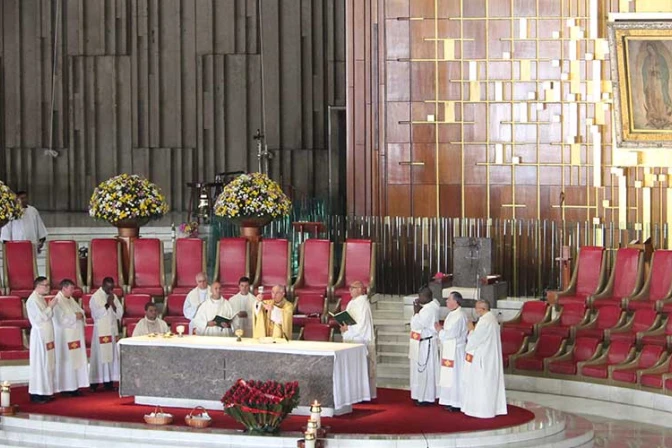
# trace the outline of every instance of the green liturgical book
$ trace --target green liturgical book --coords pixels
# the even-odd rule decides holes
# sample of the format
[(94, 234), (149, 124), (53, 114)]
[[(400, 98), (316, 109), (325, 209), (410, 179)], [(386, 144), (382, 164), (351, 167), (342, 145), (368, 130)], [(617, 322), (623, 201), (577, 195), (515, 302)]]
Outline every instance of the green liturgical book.
[(229, 318), (217, 315), (213, 320), (215, 321), (217, 325), (221, 327), (223, 322), (224, 323), (229, 324), (230, 327), (233, 318)]
[(343, 311), (336, 314), (330, 313), (332, 312), (328, 313), (340, 324), (338, 325), (356, 325), (356, 322), (357, 323), (347, 311)]

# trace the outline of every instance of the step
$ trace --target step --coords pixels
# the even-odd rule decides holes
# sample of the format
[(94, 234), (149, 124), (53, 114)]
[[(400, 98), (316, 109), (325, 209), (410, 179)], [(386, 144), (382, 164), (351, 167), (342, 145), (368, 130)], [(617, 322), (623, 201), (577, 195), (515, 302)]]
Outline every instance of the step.
[(398, 323), (402, 323), (404, 319), (403, 310), (373, 310), (374, 324), (378, 320), (394, 320)]
[(394, 311), (398, 311), (403, 314), (404, 305), (403, 302), (380, 301), (375, 304), (375, 308), (374, 313), (377, 311), (387, 310)]
[(408, 360), (408, 351), (403, 352), (399, 353), (391, 352), (385, 352), (377, 351), (377, 358), (378, 362), (383, 364), (390, 363), (400, 363)]
[(409, 343), (404, 341), (386, 341), (379, 338), (377, 341), (376, 347), (377, 353), (408, 353), (409, 349)]
[(398, 331), (384, 330), (380, 330), (376, 332), (376, 336), (378, 341), (392, 342), (404, 342), (408, 344), (410, 336), (408, 331)]

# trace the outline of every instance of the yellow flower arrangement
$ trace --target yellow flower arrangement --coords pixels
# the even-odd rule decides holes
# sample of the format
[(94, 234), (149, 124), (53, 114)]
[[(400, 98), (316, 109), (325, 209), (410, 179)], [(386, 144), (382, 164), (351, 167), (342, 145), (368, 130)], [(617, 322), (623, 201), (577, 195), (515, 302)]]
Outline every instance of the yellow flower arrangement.
[(126, 221), (133, 220), (146, 221), (161, 218), (168, 210), (168, 206), (159, 187), (140, 175), (121, 174), (100, 183), (94, 191), (90, 200), (89, 213), (92, 218), (106, 221), (113, 225)]
[(22, 217), (24, 212), (23, 208), (15, 193), (0, 180), (0, 227), (8, 222)]
[(274, 219), (282, 216), (286, 216), (290, 214), (292, 206), (291, 202), (277, 183), (264, 174), (260, 173), (242, 174), (225, 186), (215, 203), (215, 215), (232, 219), (241, 219), (255, 217), (270, 217)]

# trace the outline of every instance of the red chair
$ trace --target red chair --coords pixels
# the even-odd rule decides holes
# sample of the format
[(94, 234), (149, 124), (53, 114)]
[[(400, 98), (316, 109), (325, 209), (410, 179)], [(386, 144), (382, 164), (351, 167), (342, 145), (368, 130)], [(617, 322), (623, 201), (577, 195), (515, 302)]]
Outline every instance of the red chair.
[(265, 287), (264, 298), (271, 298), (271, 288), (276, 285), (290, 286), (291, 282), (291, 272), (290, 265), (291, 259), (289, 241), (285, 239), (264, 239), (259, 244), (259, 253), (257, 261), (256, 277), (253, 286), (255, 288), (261, 286)]
[(634, 384), (638, 381), (638, 372), (644, 370), (656, 367), (667, 359), (667, 354), (662, 347), (656, 346), (644, 346), (639, 354), (629, 363), (618, 366), (609, 366), (609, 377), (614, 382), (622, 382)]
[(606, 351), (598, 358), (590, 361), (579, 362), (577, 368), (579, 377), (587, 377), (591, 379), (598, 379), (605, 380), (609, 377), (608, 366), (616, 366), (622, 364), (628, 363), (634, 359), (636, 353), (634, 345), (626, 342), (615, 342), (610, 344)]
[(549, 293), (548, 297), (549, 303), (553, 304), (557, 301), (560, 305), (564, 305), (568, 303), (581, 303), (586, 304), (589, 297), (599, 292), (602, 288), (606, 280), (606, 268), (604, 248), (591, 246), (585, 246), (580, 249), (577, 263), (576, 263), (569, 287), (563, 291)]
[(657, 366), (649, 369), (638, 371), (638, 383), (644, 388), (656, 389), (656, 392), (664, 388), (666, 391), (672, 388), (672, 366), (671, 359), (669, 356), (666, 360)]
[(597, 338), (577, 338), (571, 351), (567, 353), (557, 357), (545, 359), (544, 363), (546, 371), (554, 374), (565, 375), (574, 375), (577, 373), (578, 363), (595, 360), (600, 354), (602, 350), (602, 345)]
[(327, 313), (327, 304), (328, 300), (324, 295), (307, 293), (295, 298), (294, 305), (293, 326), (299, 328), (309, 323), (319, 323), (323, 322)]
[[(346, 309), (348, 304), (353, 298), (348, 294), (339, 298), (338, 297), (334, 310), (334, 314)], [(331, 328), (340, 328), (340, 326), (334, 318), (330, 317), (328, 319), (328, 323)]]
[(668, 348), (672, 348), (672, 318), (667, 317), (659, 327), (652, 330), (640, 332), (636, 334), (636, 340), (637, 346), (641, 348), (644, 345), (655, 345)]
[(640, 309), (658, 309), (662, 311), (665, 301), (672, 299), (672, 250), (656, 250), (653, 254), (649, 275), (641, 289), (636, 295), (628, 298), (623, 298), (622, 308), (632, 311)]
[(539, 324), (539, 334), (555, 334), (560, 335), (564, 338), (570, 338), (572, 328), (578, 326), (586, 324), (589, 320), (590, 313), (585, 304), (575, 303), (567, 304), (561, 307), (561, 308), (557, 317), (549, 322)]
[(185, 322), (189, 323), (189, 320), (184, 317), (183, 310), (184, 303), (188, 294), (179, 294), (173, 293), (168, 295), (164, 303), (164, 305), (161, 318), (169, 325), (176, 321)]
[(222, 295), (227, 297), (239, 293), (238, 282), (241, 277), (250, 277), (250, 265), (249, 243), (246, 238), (221, 238), (217, 244), (217, 251), (214, 274), (214, 281), (219, 281), (221, 285), (221, 291)]
[(318, 294), (323, 296), (327, 295), (328, 291), (333, 285), (333, 244), (329, 240), (315, 239), (309, 239), (301, 245), (300, 252), (300, 263), (297, 278), (292, 288), (292, 297), (308, 294)]
[(206, 261), (206, 248), (205, 241), (198, 238), (180, 238), (175, 241), (172, 260), (172, 278), (170, 291), (174, 293), (187, 294), (194, 288), (196, 275), (207, 270)]
[(104, 239), (92, 239), (89, 246), (89, 251), (87, 268), (89, 283), (89, 292), (94, 292), (102, 286), (103, 279), (110, 276), (114, 281), (114, 285), (113, 293), (119, 297), (123, 296), (123, 273), (121, 251), (121, 247), (117, 239), (110, 238)]
[(582, 337), (593, 337), (602, 340), (604, 339), (605, 330), (615, 329), (624, 325), (626, 321), (626, 314), (617, 306), (607, 306), (599, 309), (594, 317), (587, 324), (573, 327), (573, 338)]
[(0, 361), (6, 361), (29, 360), (29, 349), (27, 348), (25, 330), (18, 327), (0, 327)]
[(81, 298), (83, 294), (81, 274), (78, 252), (78, 247), (76, 242), (71, 240), (62, 240), (60, 241), (48, 241), (46, 252), (46, 275), (49, 280), (51, 289), (51, 294), (57, 294), (60, 290), (60, 282), (65, 279), (69, 279), (75, 282), (76, 286), (72, 296), (75, 298)]
[(565, 350), (566, 342), (561, 336), (555, 335), (541, 335), (534, 348), (531, 350), (518, 356), (511, 360), (511, 364), (513, 368), (514, 373), (521, 371), (528, 371), (544, 372), (544, 361), (546, 358), (557, 357)]
[(634, 296), (642, 287), (644, 272), (644, 265), (642, 252), (638, 249), (632, 248), (621, 248), (617, 251), (614, 265), (608, 282), (605, 288), (599, 293), (589, 298), (589, 304), (592, 308), (599, 309), (600, 307), (614, 305), (621, 306), (624, 299)]
[(85, 315), (85, 320), (86, 324), (92, 324), (95, 322), (94, 321), (91, 314), (90, 304), (90, 300), (93, 294), (84, 294), (80, 300), (80, 305), (84, 311)]
[(516, 356), (525, 352), (528, 342), (528, 338), (523, 331), (512, 329), (502, 329), (501, 334), (501, 338), (503, 362), (504, 368), (508, 369), (513, 360)]
[(135, 329), (138, 323), (138, 321), (134, 322), (129, 322), (125, 327), (124, 325), (123, 333), (123, 337), (132, 337)]
[(534, 300), (525, 302), (524, 303), (521, 309), (513, 319), (502, 323), (502, 328), (507, 328), (516, 329), (524, 332), (528, 336), (538, 333), (538, 326), (543, 323), (550, 321), (551, 309), (546, 302)]
[(147, 294), (155, 297), (159, 297), (163, 298), (165, 294), (165, 278), (163, 256), (164, 256), (163, 245), (159, 239), (151, 238), (140, 238), (131, 242), (130, 251), (129, 284), (130, 292), (134, 294)]
[(309, 322), (300, 330), (299, 339), (309, 341), (320, 341), (329, 342), (333, 340), (333, 332), (335, 331), (326, 324)]
[(87, 355), (87, 357), (90, 357), (91, 351), (91, 347), (93, 336), (93, 331), (95, 326), (92, 324), (87, 324), (84, 328), (85, 344)]
[(4, 277), (6, 284), (6, 288), (8, 295), (18, 296), (23, 299), (27, 299), (33, 292), (33, 282), (37, 275), (37, 267), (34, 248), (30, 241), (10, 241), (4, 243), (3, 250), (3, 265)]
[(618, 341), (626, 342), (634, 344), (637, 338), (637, 333), (647, 332), (651, 331), (659, 327), (661, 322), (661, 317), (655, 310), (647, 309), (641, 309), (636, 311), (631, 319), (624, 325), (618, 328), (614, 329), (605, 330), (605, 336), (607, 340), (611, 342)]
[(370, 240), (362, 239), (347, 239), (343, 246), (341, 264), (339, 276), (336, 282), (329, 293), (330, 300), (335, 300), (339, 297), (342, 299), (350, 296), (349, 289), (350, 284), (355, 281), (361, 281), (367, 289), (368, 296), (375, 294), (376, 266), (376, 262), (375, 245)]
[(30, 329), (30, 322), (26, 317), (24, 311), (24, 305), (22, 299), (17, 296), (0, 296), (0, 327), (18, 327), (24, 329)]
[(145, 306), (149, 301), (154, 302), (153, 297), (148, 294), (128, 294), (122, 299), (123, 301), (124, 313), (121, 322), (122, 326), (126, 326), (130, 323), (136, 323), (144, 317), (145, 317)]

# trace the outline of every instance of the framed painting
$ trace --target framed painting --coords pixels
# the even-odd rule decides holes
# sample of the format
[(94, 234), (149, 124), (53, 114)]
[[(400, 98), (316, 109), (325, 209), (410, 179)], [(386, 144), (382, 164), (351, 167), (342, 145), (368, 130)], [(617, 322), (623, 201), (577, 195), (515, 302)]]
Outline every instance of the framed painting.
[(614, 85), (615, 134), (618, 146), (627, 148), (672, 147), (672, 21), (630, 20), (620, 20), (608, 23), (612, 81)]

